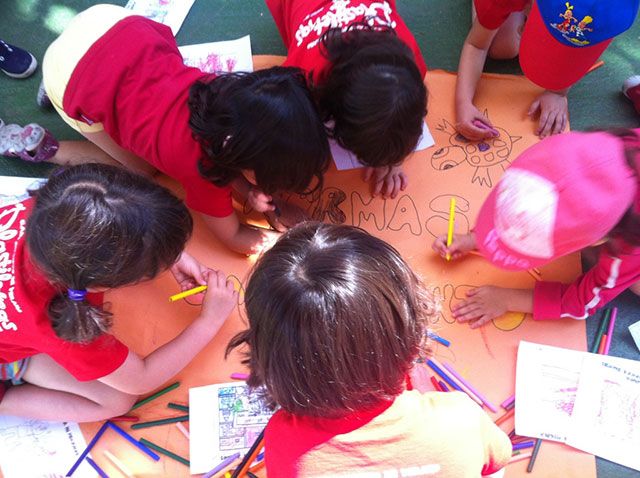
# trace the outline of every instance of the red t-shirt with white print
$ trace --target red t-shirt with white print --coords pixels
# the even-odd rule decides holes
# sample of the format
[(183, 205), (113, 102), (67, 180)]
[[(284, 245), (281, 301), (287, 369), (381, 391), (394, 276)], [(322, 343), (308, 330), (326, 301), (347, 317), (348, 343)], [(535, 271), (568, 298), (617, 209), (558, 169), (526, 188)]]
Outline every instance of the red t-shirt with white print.
[(513, 13), (523, 11), (529, 6), (532, 0), (474, 0), (474, 5), (478, 21), (482, 26), (490, 30), (498, 29), (507, 19)]
[[(8, 363), (37, 354), (44, 353), (48, 355), (78, 380), (83, 381), (98, 379), (111, 373), (122, 365), (128, 354), (128, 348), (111, 335), (105, 334), (93, 341), (84, 345), (63, 340), (57, 337), (51, 325), (47, 312), (49, 301), (58, 292), (55, 288), (30, 260), (24, 237), (26, 221), (33, 206), (33, 198), (25, 201), (0, 207), (0, 363)], [(87, 294), (87, 299), (95, 305), (102, 303), (103, 294)]]
[(313, 72), (314, 79), (322, 79), (327, 73), (329, 62), (322, 54), (319, 45), (321, 36), (330, 28), (339, 27), (345, 29), (350, 25), (366, 20), (372, 26), (390, 26), (395, 30), (401, 40), (411, 48), (417, 65), (423, 78), (427, 70), (421, 51), (409, 29), (397, 12), (396, 0), (268, 0), (266, 2), (275, 20), (288, 52), (284, 66), (299, 67), (307, 73)]
[(265, 460), (268, 476), (295, 478), (330, 478), (391, 477), (409, 476), (413, 477), (474, 478), (495, 473), (505, 466), (511, 456), (511, 444), (506, 434), (493, 423), (483, 410), (466, 395), (459, 392), (434, 392), (422, 393), (416, 390), (403, 392), (392, 402), (386, 402), (368, 411), (356, 412), (340, 419), (332, 419), (297, 416), (279, 409), (272, 417), (265, 430)]

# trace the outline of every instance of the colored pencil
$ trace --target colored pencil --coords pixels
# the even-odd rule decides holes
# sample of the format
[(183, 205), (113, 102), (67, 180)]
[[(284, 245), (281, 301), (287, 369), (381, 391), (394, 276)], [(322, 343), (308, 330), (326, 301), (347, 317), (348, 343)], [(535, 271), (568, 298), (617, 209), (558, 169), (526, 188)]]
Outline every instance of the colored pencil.
[(130, 427), (134, 430), (164, 425), (179, 422), (189, 421), (189, 415), (182, 415), (184, 416), (172, 417), (152, 421), (136, 423)]
[(249, 374), (243, 373), (239, 373), (235, 372), (230, 375), (231, 380), (232, 379), (237, 380), (246, 380), (249, 378)]
[(611, 311), (610, 309), (605, 309), (604, 314), (601, 320), (600, 325), (594, 338), (594, 341), (590, 350), (588, 350), (592, 353), (596, 353), (598, 349), (602, 336), (606, 327), (608, 323)]
[(262, 460), (253, 463), (255, 463), (250, 468), (250, 472), (255, 472), (261, 469), (261, 468), (265, 466), (265, 462), (263, 458)]
[(207, 285), (201, 285), (190, 289), (170, 296), (169, 299), (170, 302), (174, 302), (187, 297), (203, 292), (207, 290)]
[(603, 353), (604, 355), (608, 355), (609, 353), (611, 343), (613, 334), (618, 311), (617, 307), (613, 307), (611, 314), (607, 332), (607, 337)]
[(494, 423), (497, 425), (499, 425), (510, 418), (514, 415), (515, 409), (511, 409), (497, 419)]
[(113, 454), (107, 450), (104, 450), (103, 453), (106, 458), (124, 475), (128, 478), (133, 478), (134, 476), (128, 469), (122, 461)]
[(264, 437), (264, 428), (249, 450), (238, 467), (234, 471), (231, 478), (238, 478), (244, 476), (249, 469), (252, 463), (260, 451), (263, 445)]
[[(465, 393), (480, 406), (482, 407), (483, 403), (481, 399), (471, 390), (462, 382), (456, 377), (452, 374), (448, 374), (448, 377), (457, 385), (459, 390)], [(446, 367), (434, 358), (431, 358), (432, 362), (440, 369), (446, 369)]]
[(603, 66), (604, 65), (604, 61), (600, 60), (601, 61), (598, 61), (591, 66), (587, 72), (588, 73), (590, 73)]
[(533, 470), (534, 466), (542, 441), (541, 439), (537, 439), (532, 452), (531, 455), (529, 463), (527, 467), (527, 472), (529, 473)]
[(492, 412), (496, 413), (498, 410), (489, 400), (474, 387), (457, 372), (453, 367), (446, 363), (443, 363), (444, 368), (454, 376), (460, 382), (465, 386), (479, 398), (483, 404), (487, 406)]
[(101, 478), (109, 478), (109, 477), (88, 455), (85, 459), (98, 474)]
[(432, 332), (428, 332), (428, 337), (438, 342), (447, 347), (451, 346), (451, 342), (443, 338)]
[(100, 428), (96, 434), (91, 440), (85, 449), (78, 458), (66, 475), (67, 477), (71, 476), (76, 470), (80, 464), (87, 456), (93, 447), (104, 433), (108, 426), (109, 422), (107, 420)]
[(169, 402), (167, 406), (168, 406), (168, 408), (177, 410), (182, 411), (188, 413), (189, 411), (189, 407), (187, 406), (171, 402)]
[(437, 379), (433, 376), (432, 377), (431, 375), (430, 380), (435, 390), (440, 392), (444, 391), (441, 387)]
[[(450, 197), (450, 210), (448, 227), (447, 242), (447, 249), (451, 246), (453, 238), (454, 227), (455, 221), (455, 211), (456, 201), (455, 197)], [(447, 251), (446, 256), (446, 260), (449, 261), (451, 260), (451, 255)]]
[(438, 383), (443, 391), (445, 392), (449, 392), (450, 391), (448, 387), (446, 385), (442, 380), (439, 380)]
[(434, 371), (449, 385), (456, 390), (461, 391), (463, 390), (443, 371), (431, 360), (426, 360), (426, 364)]
[(241, 454), (239, 452), (234, 454), (223, 460), (211, 470), (205, 474), (202, 478), (210, 478), (216, 474), (229, 467), (232, 463), (240, 458)]
[(188, 430), (184, 426), (181, 422), (177, 422), (176, 425), (176, 426), (181, 433), (189, 440), (190, 440), (190, 434)]
[(515, 402), (515, 394), (514, 394), (501, 403), (501, 407), (507, 410), (509, 409), (507, 407), (511, 404)]
[(603, 334), (597, 352), (599, 354), (603, 354), (607, 338), (607, 334)]
[(537, 275), (531, 270), (527, 270), (526, 272), (536, 281), (540, 281), (542, 279)]
[(117, 417), (113, 417), (109, 419), (112, 422), (135, 422), (139, 421), (139, 417), (130, 415), (124, 415)]
[(532, 440), (527, 440), (529, 441), (525, 441), (517, 443), (512, 445), (512, 450), (514, 450), (514, 451), (526, 448), (530, 448), (534, 446), (535, 442)]
[(145, 453), (151, 457), (155, 461), (159, 461), (160, 457), (150, 449), (142, 443), (136, 439), (114, 423), (107, 422), (111, 428), (132, 444)]
[(149, 441), (144, 438), (140, 438), (140, 442), (149, 448), (154, 450), (161, 454), (171, 458), (187, 466), (190, 466), (190, 461), (172, 452), (153, 443)]
[(508, 436), (512, 441), (515, 436), (515, 429), (516, 428), (512, 429), (510, 433), (509, 432)]
[(135, 403), (131, 410), (133, 410), (159, 397), (173, 390), (179, 386), (181, 382), (176, 382), (172, 384), (145, 398)]
[(519, 453), (512, 455), (512, 456), (508, 462), (508, 464), (524, 460), (525, 459), (532, 457), (532, 453), (530, 452), (526, 452), (528, 453)]

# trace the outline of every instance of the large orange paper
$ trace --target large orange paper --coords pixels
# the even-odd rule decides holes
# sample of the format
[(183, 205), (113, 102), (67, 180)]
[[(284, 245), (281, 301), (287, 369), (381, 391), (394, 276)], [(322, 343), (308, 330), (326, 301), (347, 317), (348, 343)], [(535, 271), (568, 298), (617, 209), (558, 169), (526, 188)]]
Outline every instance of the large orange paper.
[[(484, 75), (478, 91), (477, 104), (489, 117), (501, 135), (484, 143), (466, 143), (453, 131), (455, 75), (435, 70), (426, 76), (430, 94), (427, 120), (437, 146), (414, 154), (403, 166), (409, 177), (409, 188), (394, 199), (371, 198), (368, 185), (361, 180), (361, 170), (336, 172), (333, 167), (326, 177), (324, 191), (314, 198), (290, 198), (296, 203), (304, 206), (314, 218), (328, 222), (350, 224), (361, 227), (393, 244), (427, 283), (433, 286), (443, 298), (442, 313), (432, 328), (453, 343), (449, 349), (436, 344), (436, 357), (452, 364), (496, 405), (514, 392), (516, 348), (520, 339), (585, 351), (585, 322), (566, 320), (533, 322), (530, 316), (513, 313), (494, 321), (479, 330), (471, 330), (467, 325), (452, 323), (449, 305), (462, 297), (469, 288), (485, 284), (532, 288), (535, 280), (527, 273), (510, 273), (493, 268), (482, 257), (470, 256), (461, 261), (446, 262), (432, 252), (430, 247), (435, 235), (446, 233), (450, 198), (455, 195), (457, 203), (455, 229), (460, 234), (472, 227), (483, 200), (513, 159), (526, 148), (535, 143), (534, 122), (526, 117), (526, 111), (539, 90), (521, 77)], [(137, 352), (144, 356), (174, 337), (197, 316), (199, 309), (184, 302), (168, 303), (168, 297), (178, 289), (169, 273), (157, 280), (109, 293), (116, 319), (115, 334)], [(244, 327), (242, 306), (227, 322), (216, 338), (178, 377), (182, 384), (178, 389), (134, 411), (145, 421), (181, 414), (165, 407), (168, 401), (187, 404), (188, 388), (228, 380), (231, 372), (244, 371), (237, 353), (224, 360), (224, 349), (230, 338)], [(525, 474), (527, 460), (507, 467), (507, 476), (595, 477), (594, 457), (562, 445), (543, 443), (533, 474)], [(137, 476), (189, 476), (188, 468), (168, 458), (153, 463), (116, 435), (108, 432), (94, 449), (93, 457), (112, 476), (120, 476), (100, 452), (105, 449), (117, 454)], [(244, 282), (253, 260), (229, 252), (209, 235), (201, 220), (196, 217), (196, 232), (187, 250), (211, 268), (220, 268)], [(188, 441), (173, 424), (131, 432), (137, 438), (144, 437), (183, 456), (188, 456)], [(542, 269), (543, 279), (571, 281), (579, 274), (579, 256), (572, 255)], [(82, 425), (87, 438), (91, 438), (100, 424)], [(512, 429), (512, 419), (501, 426), (508, 432)]]

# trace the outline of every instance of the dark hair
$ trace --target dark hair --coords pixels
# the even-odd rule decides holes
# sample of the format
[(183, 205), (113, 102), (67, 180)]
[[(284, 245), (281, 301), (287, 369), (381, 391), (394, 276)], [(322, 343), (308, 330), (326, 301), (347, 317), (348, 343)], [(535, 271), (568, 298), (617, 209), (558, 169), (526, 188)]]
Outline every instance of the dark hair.
[[(617, 249), (616, 241), (620, 239), (629, 244), (636, 246), (640, 245), (640, 211), (635, 211), (633, 202), (632, 204), (608, 235), (614, 241), (610, 245), (613, 249)], [(623, 128), (612, 128), (603, 131), (621, 139), (623, 143), (625, 158), (629, 166), (638, 179), (639, 172), (638, 169), (639, 166), (637, 161), (640, 154), (640, 138), (634, 130)]]
[[(321, 187), (323, 173), (328, 167), (330, 156), (327, 134), (314, 103), (302, 72), (296, 68), (275, 67), (251, 73), (232, 73), (219, 76), (209, 82), (197, 82), (191, 87), (189, 97), (190, 118), (189, 122), (194, 138), (200, 143), (203, 153), (198, 165), (201, 175), (218, 186), (224, 186), (240, 175), (242, 170), (254, 170), (257, 185), (266, 193), (271, 194), (277, 191), (308, 192)], [(310, 188), (314, 178), (318, 179), (314, 188)]]
[(265, 384), (267, 398), (289, 412), (301, 415), (335, 417), (389, 400), (402, 392), (406, 376), (425, 344), (426, 323), (434, 311), (433, 298), (421, 285), (420, 281), (392, 246), (356, 227), (307, 222), (292, 228), (258, 260), (246, 287), (245, 304), (250, 328), (234, 337), (227, 347), (227, 353), (245, 343), (249, 346), (246, 362), (251, 370), (248, 384), (253, 387)]
[(397, 165), (415, 149), (421, 135), (423, 118), (427, 111), (427, 93), (422, 77), (410, 48), (400, 40), (392, 28), (374, 29), (365, 24), (354, 24), (344, 33), (339, 27), (328, 30), (321, 38), (324, 53), (332, 65), (327, 77), (314, 80), (318, 85), (314, 87), (322, 113), (326, 120), (334, 120), (332, 135), (340, 145), (354, 153), (364, 164), (375, 167)]
[(87, 343), (100, 335), (110, 327), (111, 314), (100, 307), (91, 305), (87, 300), (73, 301), (67, 295), (67, 289), (83, 290), (100, 287), (112, 288), (130, 284), (153, 277), (173, 264), (182, 252), (192, 230), (192, 218), (183, 203), (165, 188), (141, 176), (121, 168), (99, 164), (83, 164), (55, 171), (41, 188), (32, 192), (36, 202), (26, 224), (26, 244), (34, 263), (60, 291), (49, 303), (48, 311), (54, 330), (60, 338), (74, 342)]

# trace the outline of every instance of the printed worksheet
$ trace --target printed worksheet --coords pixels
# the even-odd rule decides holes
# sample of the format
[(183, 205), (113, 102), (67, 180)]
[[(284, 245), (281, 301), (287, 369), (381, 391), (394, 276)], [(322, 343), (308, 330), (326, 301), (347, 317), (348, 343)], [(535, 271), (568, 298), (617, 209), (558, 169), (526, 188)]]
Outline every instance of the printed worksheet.
[[(330, 146), (332, 156), (336, 165), (337, 170), (345, 170), (361, 168), (365, 167), (356, 157), (355, 155), (341, 146), (334, 140), (331, 139), (329, 140)], [(429, 148), (435, 144), (434, 140), (427, 124), (423, 121), (422, 130), (422, 134), (414, 151), (420, 151)]]
[(198, 68), (203, 71), (209, 73), (248, 72), (253, 72), (253, 64), (250, 37), (251, 36), (247, 35), (235, 40), (190, 45), (178, 47), (183, 57), (185, 65)]
[(245, 382), (233, 382), (193, 388), (189, 389), (190, 431), (190, 474), (206, 473), (225, 458), (238, 452), (245, 454), (263, 430), (272, 415), (271, 411), (256, 393), (251, 393)]
[[(4, 478), (63, 478), (86, 447), (86, 442), (77, 424), (72, 422), (53, 422), (31, 419), (26, 419), (8, 416), (0, 416), (0, 467)], [(72, 476), (79, 478), (93, 478), (96, 474), (87, 462), (83, 462)]]
[(566, 444), (609, 460), (640, 471), (640, 395), (640, 362), (631, 360), (592, 354), (585, 354), (579, 386), (571, 422), (572, 426)]
[(192, 6), (195, 0), (129, 0), (125, 7), (133, 11), (137, 14), (166, 25), (170, 27), (174, 36), (177, 34)]
[(516, 392), (515, 427), (518, 435), (562, 442), (566, 442), (577, 392), (583, 357), (583, 353), (561, 348), (521, 341), (518, 349), (516, 375)]
[(38, 188), (40, 184), (44, 183), (47, 179), (39, 178), (20, 177), (4, 176), (0, 176), (0, 207), (22, 201), (28, 198), (28, 190)]

